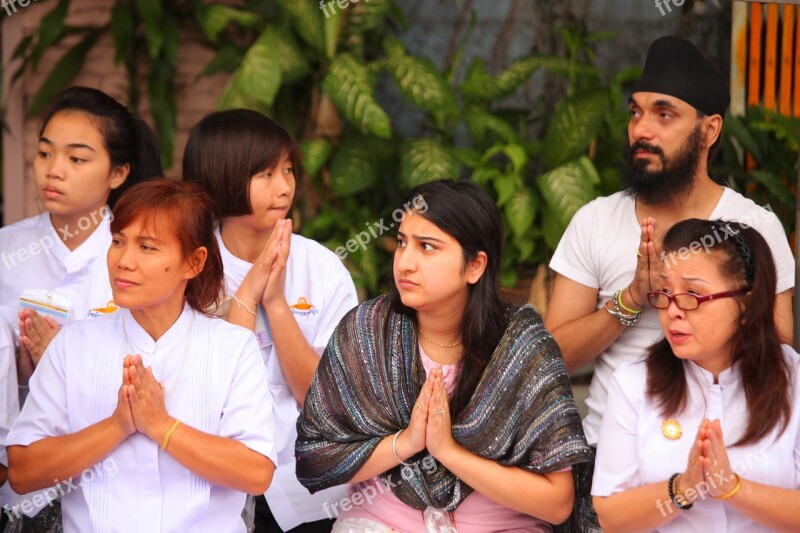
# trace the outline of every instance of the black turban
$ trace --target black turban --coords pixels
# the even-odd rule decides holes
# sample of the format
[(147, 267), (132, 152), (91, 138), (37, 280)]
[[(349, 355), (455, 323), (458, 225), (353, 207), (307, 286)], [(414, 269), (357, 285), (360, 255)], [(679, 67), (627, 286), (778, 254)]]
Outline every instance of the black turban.
[(669, 95), (680, 99), (707, 115), (720, 114), (723, 118), (730, 101), (728, 83), (715, 66), (705, 58), (697, 48), (688, 40), (672, 36), (667, 36), (658, 39), (651, 44), (648, 51), (642, 76), (635, 85), (633, 92), (651, 92)]

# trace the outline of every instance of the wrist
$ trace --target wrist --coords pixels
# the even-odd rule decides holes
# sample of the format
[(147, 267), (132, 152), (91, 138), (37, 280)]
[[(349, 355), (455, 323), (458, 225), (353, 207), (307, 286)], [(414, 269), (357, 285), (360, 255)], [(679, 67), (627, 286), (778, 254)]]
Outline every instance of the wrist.
[(407, 427), (406, 429), (399, 433), (394, 443), (394, 451), (399, 459), (403, 461), (406, 461), (421, 450), (414, 450), (414, 448), (409, 440), (409, 435)]
[(634, 311), (639, 312), (644, 309), (644, 305), (638, 302), (642, 302), (643, 300), (639, 294), (634, 296), (632, 287), (628, 287), (627, 289), (623, 290), (620, 297), (624, 306)]
[(146, 433), (151, 440), (160, 445), (164, 436), (175, 421), (176, 420), (172, 417), (168, 415), (160, 421), (154, 424)]
[(126, 431), (124, 427), (117, 422), (113, 415), (108, 419), (110, 422), (110, 431), (114, 434), (114, 438), (115, 442), (120, 443), (126, 439), (129, 436), (135, 432), (135, 428), (131, 431)]

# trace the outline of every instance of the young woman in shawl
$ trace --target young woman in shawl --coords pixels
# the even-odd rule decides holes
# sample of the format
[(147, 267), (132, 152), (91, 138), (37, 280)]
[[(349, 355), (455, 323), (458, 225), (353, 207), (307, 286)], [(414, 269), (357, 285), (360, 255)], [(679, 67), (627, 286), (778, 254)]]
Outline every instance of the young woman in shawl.
[(593, 489), (596, 510), (605, 531), (734, 532), (800, 531), (800, 381), (797, 370), (800, 356), (780, 339), (774, 318), (776, 271), (767, 241), (754, 229), (732, 222), (690, 219), (674, 225), (663, 239), (664, 259), (659, 289), (648, 294), (648, 301), (658, 312), (665, 338), (651, 346), (642, 360), (621, 366), (614, 375), (599, 437)]
[(62, 498), (64, 531), (241, 532), (246, 530), (241, 515), (246, 493), (263, 493), (271, 482), (276, 460), (272, 398), (257, 343), (251, 331), (206, 314), (205, 310), (217, 300), (223, 283), (222, 262), (213, 232), (212, 201), (199, 185), (163, 179), (144, 182), (127, 190), (117, 203), (111, 225), (112, 240), (106, 259), (117, 313), (67, 324), (50, 343), (30, 382), (30, 395), (7, 437), (10, 483), (19, 494), (51, 486)]
[(494, 201), (477, 185), (466, 181), (436, 181), (416, 187), (405, 200), (406, 210), (399, 227), (390, 293), (351, 310), (337, 327), (319, 366), (298, 422), (297, 478), (312, 492), (337, 484), (359, 482), (351, 496), (325, 512), (339, 517), (333, 531), (418, 532), (425, 519), (451, 522), (461, 533), (517, 530), (546, 531), (570, 518), (575, 497), (571, 466), (591, 460), (560, 352), (531, 305), (515, 310), (501, 302), (498, 278), (503, 237), (502, 221)]

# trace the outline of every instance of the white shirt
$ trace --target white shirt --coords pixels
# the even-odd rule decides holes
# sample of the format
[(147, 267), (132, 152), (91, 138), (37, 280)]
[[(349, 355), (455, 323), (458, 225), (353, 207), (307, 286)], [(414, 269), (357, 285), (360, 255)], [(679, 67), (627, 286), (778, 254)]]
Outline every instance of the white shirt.
[[(7, 467), (8, 463), (5, 441), (9, 429), (19, 412), (19, 401), (13, 332), (11, 327), (4, 318), (0, 315), (0, 464)], [(13, 502), (15, 498), (7, 482), (0, 487), (0, 510), (5, 505)]]
[[(785, 431), (776, 439), (777, 429), (756, 444), (729, 447), (742, 436), (748, 420), (746, 401), (737, 366), (727, 369), (718, 375), (718, 384), (714, 384), (713, 375), (689, 360), (685, 364), (690, 399), (685, 412), (671, 416), (681, 424), (682, 436), (676, 440), (667, 439), (662, 432), (661, 425), (664, 419), (659, 409), (648, 400), (646, 393), (647, 372), (644, 362), (627, 363), (614, 373), (608, 397), (608, 408), (602, 422), (595, 466), (592, 495), (607, 496), (638, 486), (664, 481), (666, 501), (666, 482), (672, 474), (685, 470), (691, 448), (703, 419), (720, 419), (731, 467), (735, 473), (746, 479), (771, 486), (790, 489), (800, 489), (800, 381), (797, 370), (800, 357), (789, 345), (783, 345), (783, 351), (794, 374), (790, 382), (791, 417)], [(663, 501), (663, 513), (678, 512), (678, 517), (658, 531), (682, 533), (694, 532), (747, 533), (770, 531), (721, 501), (707, 497), (695, 502), (691, 510), (681, 511)]]
[[(634, 277), (637, 262), (636, 251), (641, 235), (641, 228), (636, 216), (634, 197), (623, 192), (594, 200), (580, 209), (573, 218), (558, 246), (550, 263), (552, 269), (567, 278), (590, 288), (599, 289), (597, 310), (618, 290), (627, 287)], [(642, 356), (646, 348), (662, 337), (657, 311), (649, 306), (644, 309), (637, 324), (625, 329), (611, 345), (595, 359), (595, 367), (587, 401), (588, 413), (582, 424), (589, 444), (596, 445), (601, 419), (606, 409), (607, 393), (612, 374), (623, 363), (635, 360)], [(784, 229), (775, 215), (729, 188), (725, 188), (719, 201), (709, 218), (745, 222), (758, 231), (765, 239), (772, 250), (777, 270), (777, 293), (794, 288), (794, 259)]]
[[(73, 306), (71, 319), (83, 319), (93, 309), (105, 309), (112, 298), (107, 266), (106, 255), (111, 242), (110, 215), (108, 210), (88, 239), (72, 252), (63, 242), (64, 231), (57, 232), (53, 227), (47, 212), (0, 229), (0, 312), (17, 332), (20, 293), (26, 289), (41, 289), (52, 290), (63, 296)], [(81, 230), (76, 227), (63, 230), (73, 234)]]
[[(291, 248), (286, 269), (284, 293), (303, 335), (317, 354), (321, 356), (334, 329), (344, 315), (358, 304), (354, 285), (347, 269), (335, 254), (315, 241), (293, 233), (291, 240)], [(304, 523), (329, 518), (324, 512), (325, 506), (347, 497), (349, 487), (342, 485), (311, 494), (296, 479), (294, 448), (297, 436), (296, 423), (300, 413), (300, 408), (283, 375), (274, 345), (270, 342), (262, 343), (262, 354), (267, 370), (268, 379), (275, 401), (278, 439), (276, 445), (278, 456), (277, 468), (271, 485), (265, 495), (271, 511), (280, 527), (285, 531)], [(227, 295), (235, 294), (252, 265), (230, 253), (224, 245), (218, 228), (217, 237), (223, 261)]]
[[(167, 412), (185, 424), (207, 433), (235, 439), (276, 463), (273, 406), (258, 348), (252, 332), (219, 319), (207, 317), (187, 308), (169, 330), (155, 342), (126, 310), (92, 320), (79, 321), (68, 325), (53, 339), (31, 380), (29, 397), (8, 436), (7, 445), (27, 445), (47, 437), (74, 433), (110, 416), (116, 408), (125, 352), (141, 354), (145, 367), (150, 366), (156, 379), (165, 386)], [(61, 483), (64, 531), (189, 532), (245, 532), (241, 513), (247, 497), (244, 493), (214, 485), (189, 471), (142, 433), (133, 433), (101, 462), (72, 479), (73, 485)]]

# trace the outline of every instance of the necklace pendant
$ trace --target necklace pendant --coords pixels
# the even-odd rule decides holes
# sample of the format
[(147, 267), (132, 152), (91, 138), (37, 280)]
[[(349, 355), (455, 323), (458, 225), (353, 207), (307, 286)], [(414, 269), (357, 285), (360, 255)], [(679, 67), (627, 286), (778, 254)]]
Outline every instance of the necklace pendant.
[(666, 418), (662, 423), (661, 429), (664, 436), (668, 439), (673, 440), (677, 440), (681, 438), (682, 434), (682, 429), (680, 423), (676, 419), (670, 418)]

